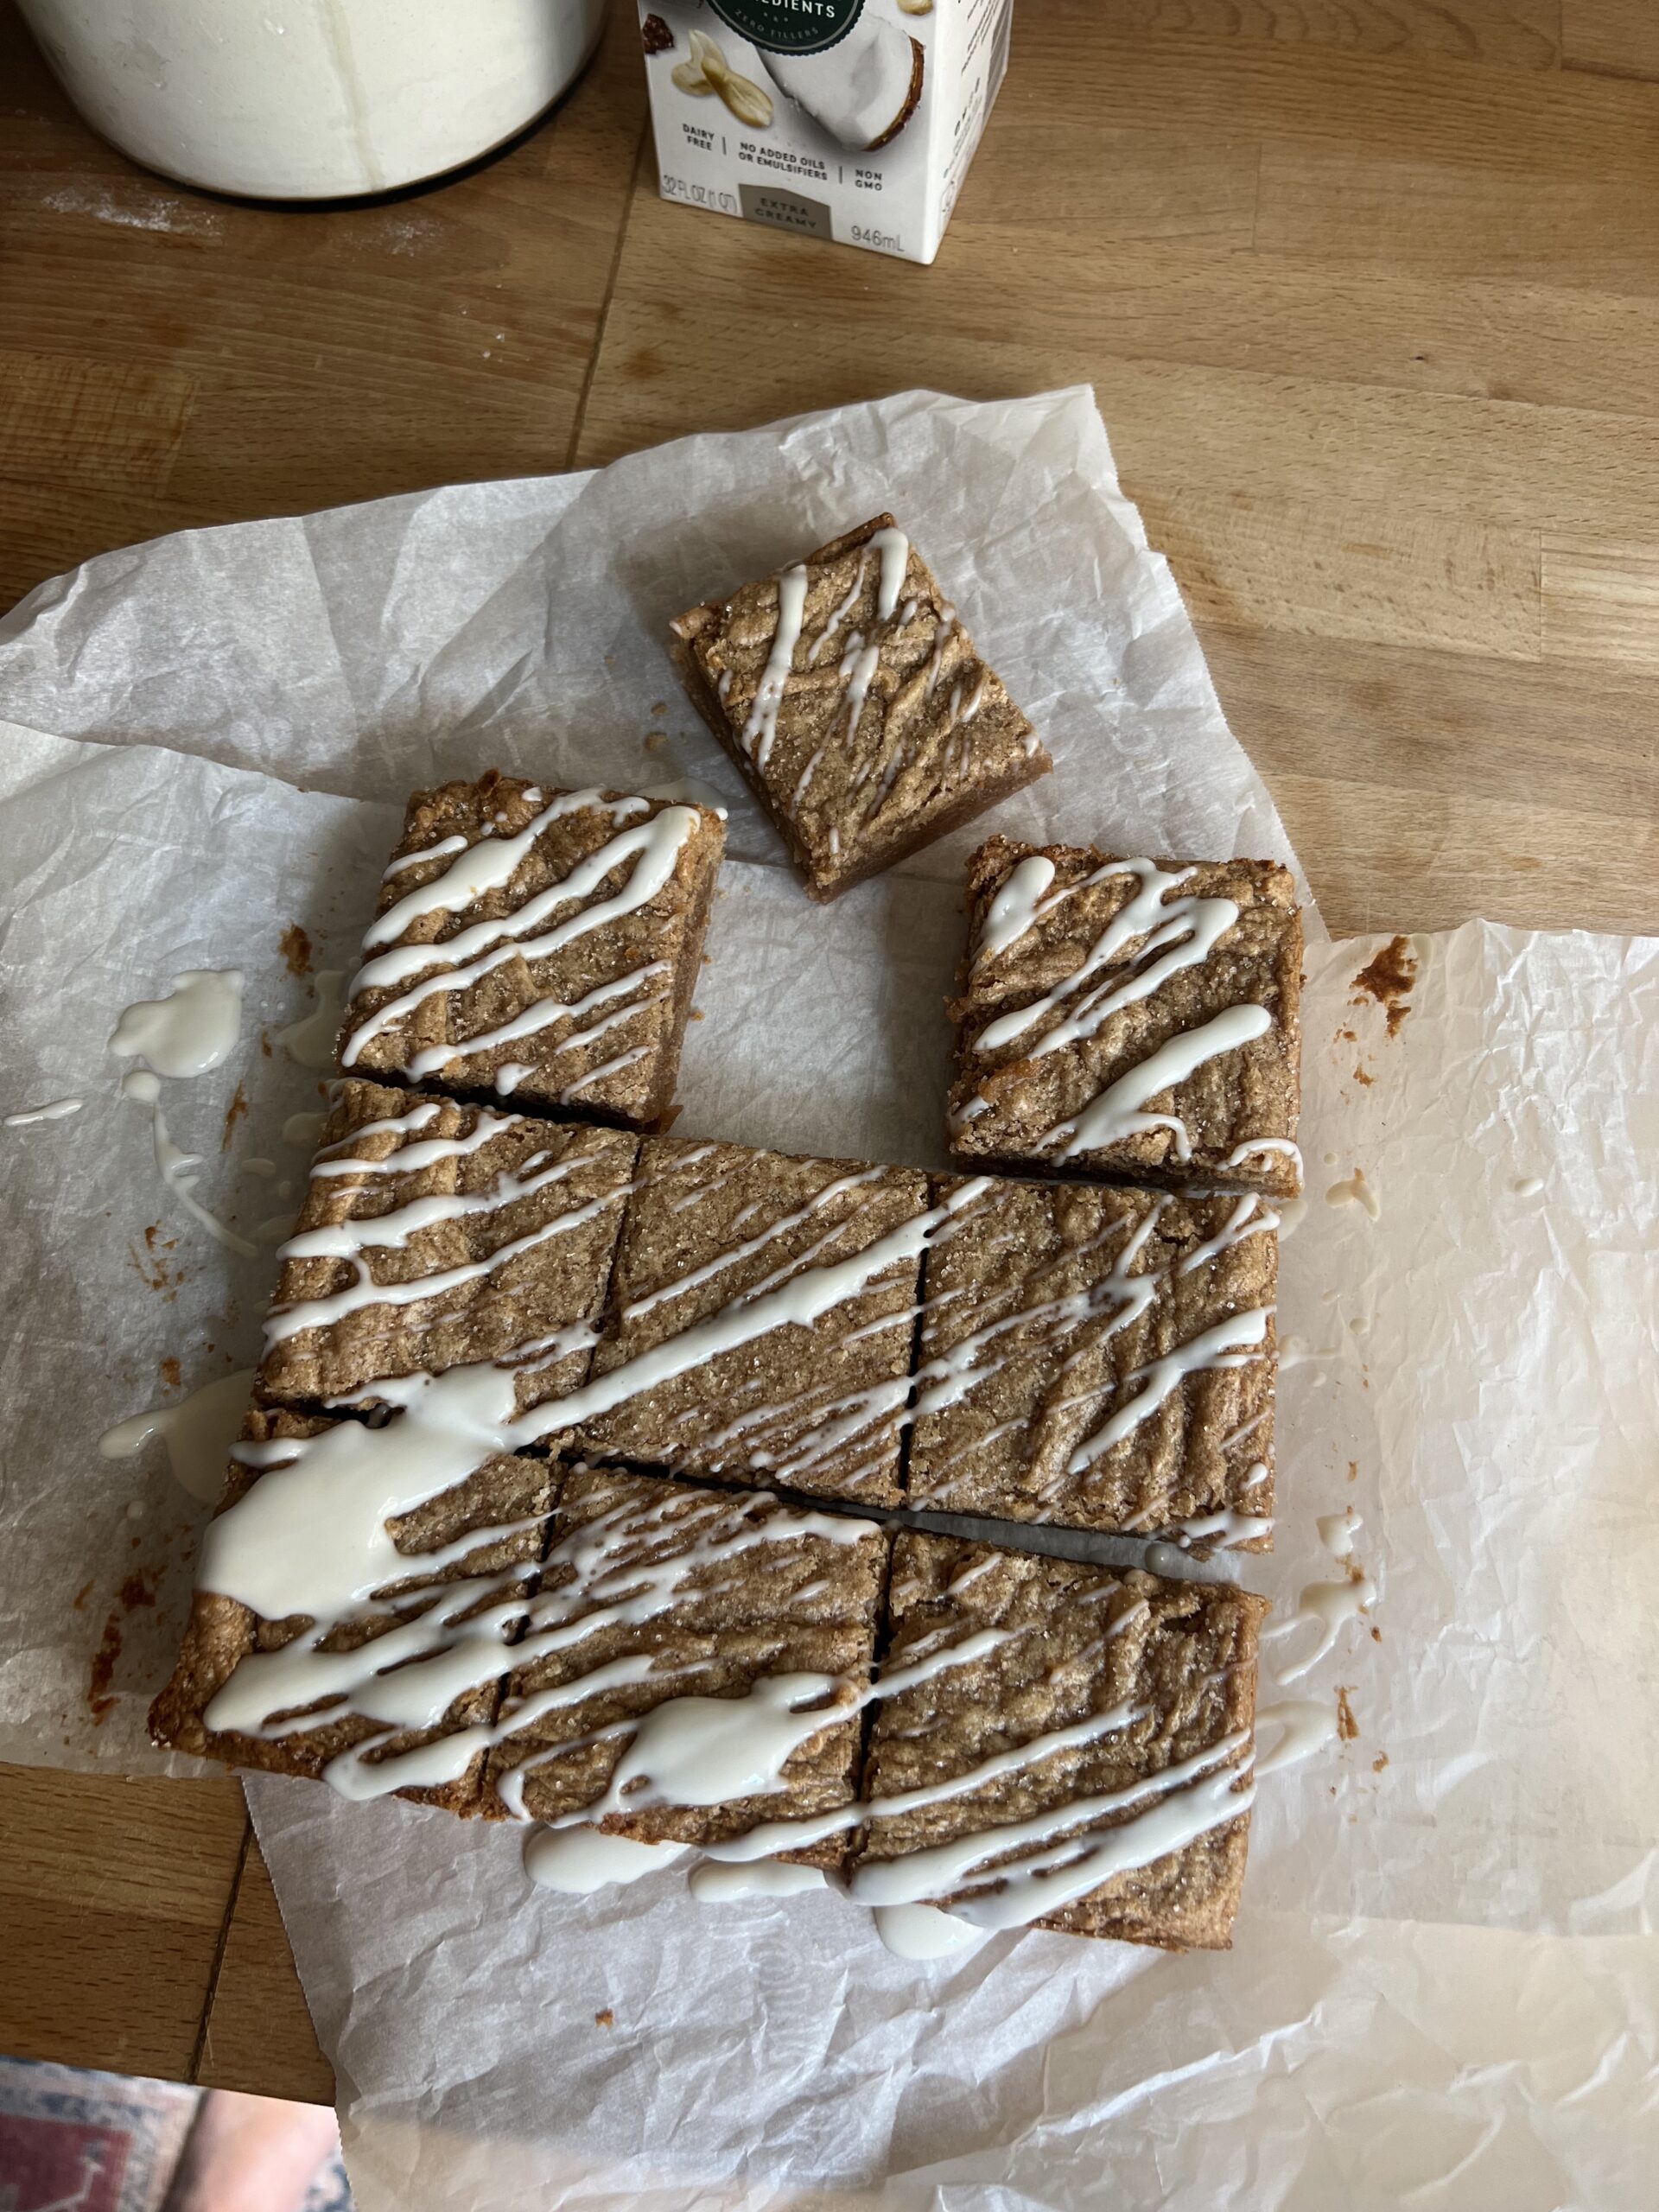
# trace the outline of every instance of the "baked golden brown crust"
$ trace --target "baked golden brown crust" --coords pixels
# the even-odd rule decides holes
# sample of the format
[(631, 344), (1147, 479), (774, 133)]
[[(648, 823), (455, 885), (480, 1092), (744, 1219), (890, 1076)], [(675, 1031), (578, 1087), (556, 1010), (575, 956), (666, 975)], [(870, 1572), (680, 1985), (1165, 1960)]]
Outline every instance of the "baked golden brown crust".
[(689, 611), (672, 623), (674, 658), (694, 702), (739, 766), (784, 838), (812, 897), (824, 902), (969, 819), (1046, 772), (1052, 765), (1022, 715), (958, 622), (931, 572), (912, 545), (891, 613), (879, 613), (881, 568), (869, 541), (897, 525), (883, 512), (804, 557), (805, 598), (802, 623), (774, 722), (749, 728), (781, 620), (780, 580), (770, 577)]
[[(963, 1211), (925, 1261), (920, 1385), (906, 1471), (908, 1503), (1032, 1522), (1161, 1537), (1203, 1550), (1216, 1542), (1265, 1550), (1272, 1536), (1277, 1237), (1269, 1208), (1255, 1198), (1180, 1197), (1124, 1188), (997, 1180)], [(1154, 1365), (1249, 1315), (1262, 1316), (1259, 1341), (1168, 1380)], [(1128, 1432), (1103, 1446), (1098, 1440), (1115, 1421)], [(1147, 1410), (1131, 1427), (1127, 1410), (1139, 1399)]]
[[(208, 1708), (245, 1657), (283, 1649), (314, 1625), (302, 1616), (267, 1622), (234, 1599), (198, 1588), (175, 1674), (149, 1708), (149, 1731), (156, 1743), (239, 1767), (320, 1778), (330, 1760), (372, 1738), (386, 1738), (365, 1756), (370, 1764), (495, 1718), (509, 1660), (504, 1643), (499, 1677), (458, 1695), (435, 1727), (388, 1732), (383, 1724), (335, 1705), (322, 1709), (310, 1725), (297, 1713), (285, 1731), (271, 1737), (211, 1726)], [(318, 1647), (329, 1651), (357, 1649), (429, 1609), (440, 1586), (481, 1575), (499, 1578), (492, 1604), (528, 1588), (527, 1574), (541, 1554), (559, 1478), (550, 1463), (525, 1456), (489, 1458), (462, 1484), (387, 1524), (399, 1548), (410, 1554), (410, 1573), (379, 1588), (376, 1599), (401, 1600), (393, 1610), (365, 1611), (333, 1625)], [(251, 1443), (317, 1437), (336, 1425), (324, 1417), (255, 1406), (244, 1424), (243, 1440)], [(481, 1751), (458, 1781), (397, 1793), (466, 1815), (479, 1811), (483, 1768)], [(419, 1556), (449, 1546), (473, 1531), (503, 1531), (435, 1573), (420, 1568)], [(253, 1471), (233, 1459), (220, 1511), (278, 1470)]]
[[(281, 1403), (312, 1403), (344, 1397), (375, 1380), (515, 1356), (599, 1317), (639, 1141), (625, 1131), (564, 1124), (346, 1079), (339, 1085), (296, 1226), (297, 1236), (341, 1231), (347, 1244), (372, 1221), (465, 1202), (450, 1217), (416, 1219), (391, 1243), (283, 1259), (259, 1382), (264, 1395)], [(538, 1354), (520, 1380), (520, 1403), (564, 1395), (586, 1377), (591, 1346), (582, 1337), (564, 1357)], [(340, 1313), (322, 1306), (316, 1323), (286, 1335), (294, 1307), (354, 1295), (359, 1269), (387, 1288), (430, 1278), (441, 1286), (432, 1295), (404, 1301), (372, 1300)], [(336, 1172), (350, 1158), (365, 1162), (361, 1173)], [(482, 1135), (486, 1141), (460, 1152), (448, 1148)]]
[[(883, 1529), (849, 1518), (831, 1522), (764, 1494), (699, 1490), (607, 1469), (576, 1466), (566, 1478), (527, 1646), (543, 1624), (561, 1629), (594, 1615), (594, 1629), (518, 1667), (511, 1679), (507, 1719), (514, 1703), (642, 1658), (651, 1666), (639, 1679), (597, 1682), (593, 1694), (556, 1706), (504, 1740), (489, 1761), (492, 1786), (533, 1760), (523, 1780), (524, 1810), (549, 1821), (585, 1810), (603, 1797), (632, 1733), (625, 1726), (674, 1698), (740, 1699), (766, 1678), (805, 1675), (846, 1686), (838, 1697), (804, 1691), (804, 1710), (825, 1709), (826, 1723), (782, 1764), (781, 1789), (704, 1806), (646, 1802), (603, 1813), (594, 1825), (645, 1842), (715, 1843), (767, 1821), (804, 1818), (855, 1802), (863, 1724), (852, 1698), (868, 1683), (889, 1542)], [(614, 1618), (654, 1570), (660, 1579), (658, 1607), (645, 1619)], [(845, 1848), (839, 1837), (784, 1855), (836, 1865)]]
[[(882, 1675), (889, 1677), (911, 1657), (988, 1629), (1013, 1632), (982, 1658), (954, 1665), (880, 1702), (867, 1758), (865, 1797), (878, 1802), (964, 1775), (1000, 1754), (1118, 1708), (1130, 1709), (1125, 1726), (1019, 1765), (969, 1791), (870, 1821), (855, 1862), (861, 1868), (985, 1831), (989, 1866), (936, 1903), (948, 1906), (995, 1885), (995, 1830), (1085, 1799), (1135, 1788), (1243, 1735), (1245, 1744), (1217, 1752), (1217, 1764), (1243, 1767), (1253, 1718), (1257, 1639), (1266, 1601), (1224, 1586), (1169, 1581), (1138, 1572), (1102, 1569), (910, 1532), (895, 1538)], [(1243, 1810), (1174, 1851), (1113, 1875), (1079, 1899), (1038, 1919), (1046, 1927), (1174, 1948), (1226, 1948), (1243, 1880), (1249, 1815)], [(1140, 1816), (1156, 1798), (1053, 1832), (1056, 1841), (1103, 1831)]]
[[(1193, 1185), (1289, 1198), (1301, 1187), (1294, 1141), (1300, 1104), (1300, 999), (1302, 933), (1293, 877), (1277, 863), (1247, 861), (1156, 864), (1182, 879), (1160, 905), (1160, 947), (1139, 931), (1097, 964), (1090, 964), (1105, 931), (1141, 888), (1136, 875), (1093, 848), (1034, 847), (993, 836), (969, 863), (969, 944), (950, 1014), (957, 1027), (956, 1071), (948, 1105), (951, 1155), (963, 1167), (995, 1166), (1058, 1174), (1107, 1175), (1178, 1187)], [(1096, 1101), (1166, 1046), (1240, 1008), (1263, 1007), (1270, 1019), (1264, 1033), (1215, 1052), (1179, 1081), (1125, 1102), (1159, 1123), (1069, 1151), (1060, 1140)], [(1201, 962), (1179, 969), (1056, 1050), (1035, 1050), (1043, 1033), (1160, 958), (1179, 924), (1173, 901), (1234, 902), (1238, 915)], [(991, 906), (1022, 861), (1051, 863), (1053, 884), (1038, 918), (1001, 950), (982, 944)], [(986, 1041), (990, 1024), (1049, 1001), (1016, 1036)]]
[[(393, 981), (358, 990), (346, 1011), (341, 1034), (342, 1064), (358, 1073), (461, 1095), (503, 1097), (539, 1113), (567, 1112), (636, 1128), (654, 1126), (670, 1109), (723, 841), (723, 824), (713, 809), (597, 791), (588, 803), (553, 816), (506, 881), (454, 910), (418, 913), (391, 944), (434, 945), (432, 962)], [(365, 1024), (454, 959), (444, 947), (493, 921), (505, 925), (537, 899), (546, 905), (542, 919), (499, 940), (531, 945), (578, 915), (623, 897), (641, 858), (630, 848), (576, 896), (561, 902), (549, 895), (615, 838), (649, 824), (674, 804), (694, 817), (667, 880), (653, 896), (549, 950), (509, 957), (464, 988), (433, 993), (384, 1027), (353, 1040)], [(412, 795), (394, 862), (459, 837), (468, 845), (521, 835), (550, 804), (573, 796), (491, 772), (474, 783), (455, 783)], [(382, 916), (455, 865), (454, 849), (398, 868), (384, 882), (376, 912)], [(491, 1043), (484, 1040), (516, 1024), (521, 1033)]]
[[(639, 1394), (584, 1427), (580, 1442), (589, 1454), (625, 1458), (677, 1473), (715, 1477), (874, 1503), (897, 1503), (900, 1439), (919, 1266), (914, 1258), (889, 1264), (815, 1323), (784, 1325)], [(850, 1259), (929, 1208), (927, 1178), (912, 1170), (800, 1158), (734, 1146), (651, 1137), (645, 1141), (617, 1253), (610, 1317), (594, 1358), (595, 1380), (762, 1289), (777, 1290), (809, 1269)]]

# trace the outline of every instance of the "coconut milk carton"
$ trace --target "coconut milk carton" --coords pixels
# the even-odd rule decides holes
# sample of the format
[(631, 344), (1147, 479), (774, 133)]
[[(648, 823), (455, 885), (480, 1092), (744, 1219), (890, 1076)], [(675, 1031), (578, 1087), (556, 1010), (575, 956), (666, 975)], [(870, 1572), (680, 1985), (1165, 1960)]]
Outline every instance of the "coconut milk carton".
[(1013, 0), (642, 0), (640, 12), (662, 193), (669, 200), (925, 263), (933, 259), (1006, 67)]

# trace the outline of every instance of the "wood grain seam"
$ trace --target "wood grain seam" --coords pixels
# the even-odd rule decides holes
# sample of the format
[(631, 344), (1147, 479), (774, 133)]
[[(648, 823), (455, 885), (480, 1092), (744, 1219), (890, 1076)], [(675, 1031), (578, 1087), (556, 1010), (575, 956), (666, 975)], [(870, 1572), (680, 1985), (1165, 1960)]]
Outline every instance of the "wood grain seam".
[(580, 389), (565, 462), (566, 471), (575, 468), (590, 397), (601, 356), (628, 233), (640, 192), (645, 149), (652, 134), (652, 119), (648, 107), (637, 138), (627, 200), (617, 232), (590, 354)]
[(230, 1936), (233, 1917), (253, 1835), (251, 1816), (245, 1811), (244, 1833), (216, 1941), (200, 2019), (186, 2080), (192, 2084), (198, 2084), (206, 2053), (213, 2011)]

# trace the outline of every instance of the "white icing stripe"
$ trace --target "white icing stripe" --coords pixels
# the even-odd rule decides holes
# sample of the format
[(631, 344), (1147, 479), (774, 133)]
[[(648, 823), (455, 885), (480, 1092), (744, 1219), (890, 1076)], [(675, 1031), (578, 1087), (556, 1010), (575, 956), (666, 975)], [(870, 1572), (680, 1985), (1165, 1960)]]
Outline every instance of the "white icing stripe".
[(1178, 1389), (1188, 1375), (1207, 1369), (1237, 1369), (1262, 1356), (1272, 1308), (1250, 1308), (1211, 1327), (1131, 1376), (1127, 1387), (1141, 1386), (1134, 1397), (1073, 1452), (1066, 1471), (1074, 1476), (1084, 1473), (1093, 1462), (1123, 1440)]
[(1054, 862), (1041, 855), (1033, 855), (1018, 862), (992, 899), (981, 931), (975, 963), (999, 957), (1033, 926), (1041, 901), (1052, 886), (1056, 872)]
[(614, 821), (624, 820), (648, 806), (645, 798), (631, 798), (615, 802), (606, 801), (596, 788), (558, 796), (511, 838), (487, 834), (467, 845), (448, 869), (407, 893), (371, 924), (364, 939), (364, 951), (397, 942), (416, 922), (433, 913), (450, 914), (472, 905), (488, 892), (505, 886), (531, 853), (536, 842), (554, 821), (573, 812), (592, 810), (605, 812)]
[(279, 1260), (329, 1257), (353, 1258), (365, 1249), (405, 1249), (412, 1235), (438, 1224), (492, 1213), (563, 1180), (583, 1166), (594, 1164), (591, 1154), (577, 1153), (538, 1173), (529, 1173), (546, 1154), (525, 1161), (517, 1173), (502, 1175), (486, 1191), (468, 1194), (451, 1193), (423, 1197), (391, 1211), (375, 1217), (359, 1217), (302, 1231), (287, 1239), (276, 1250)]
[(1178, 1276), (1192, 1273), (1255, 1235), (1277, 1230), (1280, 1217), (1253, 1193), (1239, 1198), (1221, 1232), (1198, 1246), (1181, 1262), (1176, 1270)]
[[(992, 1021), (975, 1039), (976, 1052), (995, 1052), (1014, 1042), (1040, 1021), (1049, 1025), (1027, 1051), (1027, 1057), (1041, 1057), (1096, 1033), (1114, 1014), (1151, 995), (1177, 974), (1205, 963), (1238, 918), (1239, 908), (1232, 899), (1183, 898), (1168, 902), (1165, 894), (1185, 880), (1191, 871), (1169, 875), (1147, 861), (1127, 863), (1112, 873), (1134, 873), (1141, 887), (1120, 910), (1075, 970), (1043, 996)], [(1141, 939), (1133, 972), (1117, 982), (1085, 993), (1084, 986)], [(1057, 1020), (1050, 1020), (1067, 1001), (1077, 1001), (1070, 1014)]]
[(1300, 1174), (1304, 1166), (1299, 1146), (1291, 1140), (1277, 1137), (1263, 1137), (1246, 1141), (1235, 1147), (1229, 1154), (1224, 1164), (1230, 1166), (1237, 1166), (1251, 1156), (1270, 1152), (1282, 1154), (1294, 1162)]
[(310, 1329), (328, 1326), (367, 1306), (414, 1305), (482, 1279), (524, 1253), (594, 1218), (620, 1200), (620, 1190), (611, 1190), (498, 1247), (484, 1258), (411, 1280), (391, 1282), (377, 1282), (359, 1261), (358, 1281), (336, 1293), (272, 1309), (264, 1324), (264, 1340), (269, 1348)]
[(1267, 1008), (1252, 1004), (1231, 1007), (1198, 1028), (1179, 1034), (1103, 1090), (1077, 1116), (1053, 1126), (1039, 1141), (1045, 1147), (1058, 1141), (1061, 1157), (1069, 1159), (1120, 1142), (1125, 1138), (1165, 1127), (1173, 1132), (1178, 1159), (1190, 1160), (1192, 1147), (1185, 1122), (1174, 1115), (1154, 1115), (1145, 1110), (1150, 1098), (1177, 1087), (1208, 1061), (1264, 1035), (1274, 1025)]
[(906, 534), (895, 527), (885, 527), (874, 532), (868, 542), (869, 550), (880, 555), (880, 573), (876, 610), (878, 621), (885, 623), (891, 620), (896, 609), (907, 569), (910, 544)]
[[(404, 981), (439, 962), (440, 970), (385, 1005), (353, 1031), (341, 1054), (342, 1065), (353, 1065), (366, 1043), (433, 995), (467, 989), (510, 959), (544, 959), (580, 938), (640, 908), (661, 893), (674, 874), (683, 847), (702, 818), (695, 809), (671, 805), (646, 823), (622, 832), (578, 865), (567, 877), (531, 899), (511, 916), (480, 922), (436, 944), (397, 946), (362, 967), (351, 987), (352, 995)], [(540, 934), (541, 925), (557, 908), (589, 898), (607, 876), (632, 856), (635, 863), (622, 888)]]
[(1275, 1681), (1286, 1686), (1304, 1677), (1333, 1649), (1341, 1628), (1376, 1599), (1377, 1588), (1370, 1577), (1356, 1571), (1350, 1580), (1309, 1585), (1300, 1594), (1296, 1614), (1262, 1630), (1262, 1644), (1277, 1643), (1298, 1633), (1306, 1624), (1314, 1625), (1318, 1632), (1316, 1640), (1302, 1658), (1278, 1668)]
[(1279, 1771), (1312, 1757), (1338, 1736), (1338, 1720), (1333, 1701), (1287, 1700), (1260, 1708), (1255, 1718), (1258, 1740), (1264, 1731), (1279, 1732), (1268, 1750), (1257, 1752), (1254, 1767), (1258, 1777)]
[(77, 1096), (66, 1096), (53, 1100), (38, 1106), (9, 1113), (3, 1118), (3, 1127), (22, 1128), (62, 1119), (81, 1109), (84, 1101)]
[[(422, 1081), (457, 1059), (471, 1058), (512, 1045), (565, 1019), (578, 1020), (583, 1014), (671, 971), (669, 962), (651, 962), (597, 988), (569, 1005), (550, 999), (536, 1001), (509, 1021), (492, 1030), (423, 1050), (408, 1059), (405, 1072), (410, 1081)], [(587, 1030), (579, 1030), (555, 1049), (562, 1051), (603, 1032), (611, 1022)], [(661, 1001), (660, 994), (611, 1018), (617, 1022)]]
[(559, 1094), (561, 1103), (569, 1103), (581, 1093), (588, 1090), (645, 1058), (652, 1048), (649, 1044), (641, 1044), (587, 1071), (575, 1078)]
[(153, 1156), (162, 1180), (190, 1215), (221, 1244), (245, 1257), (259, 1256), (259, 1248), (225, 1224), (194, 1195), (200, 1178), (188, 1172), (201, 1166), (201, 1157), (183, 1152), (172, 1140), (160, 1103), (159, 1077), (147, 1068), (135, 1068), (122, 1079), (121, 1093), (148, 1109), (151, 1117)]
[(849, 680), (846, 734), (849, 747), (855, 739), (871, 686), (880, 664), (879, 646), (870, 645), (855, 652), (851, 643), (840, 665), (839, 674)]
[(861, 594), (868, 570), (869, 550), (867, 546), (861, 553), (852, 584), (844, 598), (830, 615), (823, 629), (813, 644), (807, 658), (807, 667), (812, 667), (831, 646), (841, 627)]
[(807, 594), (808, 576), (804, 564), (796, 564), (784, 570), (779, 579), (779, 618), (769, 656), (741, 734), (741, 742), (758, 768), (765, 768), (774, 739), (779, 712), (792, 668), (794, 652), (800, 635)]
[(467, 843), (466, 837), (456, 832), (430, 845), (393, 858), (383, 872), (382, 883), (390, 880), (413, 866), (465, 850)]
[(710, 1862), (697, 1866), (688, 1881), (691, 1894), (701, 1904), (721, 1904), (751, 1896), (790, 1897), (826, 1886), (824, 1871), (813, 1866), (763, 1859), (751, 1866), (723, 1866)]
[[(1196, 1755), (1120, 1789), (1073, 1800), (1018, 1821), (994, 1826), (890, 1859), (865, 1862), (850, 1878), (849, 1890), (860, 1901), (872, 1904), (914, 1903), (949, 1895), (976, 1876), (1004, 1887), (950, 1905), (952, 1913), (988, 1928), (1021, 1925), (1094, 1889), (1112, 1874), (1149, 1863), (1249, 1808), (1252, 1793), (1234, 1790), (1241, 1768), (1223, 1764), (1249, 1745), (1249, 1732), (1235, 1732)], [(1090, 1825), (1154, 1800), (1160, 1800), (1150, 1815), (1087, 1833)], [(1020, 1853), (1018, 1859), (980, 1873), (986, 1862), (1005, 1852)], [(1084, 1830), (1046, 1850), (1052, 1839), (1069, 1828)]]
[(1182, 1544), (1218, 1541), (1221, 1549), (1238, 1548), (1272, 1535), (1274, 1522), (1272, 1518), (1222, 1510), (1175, 1523), (1177, 1541)]
[(742, 1243), (721, 1251), (713, 1259), (626, 1305), (620, 1311), (623, 1320), (634, 1320), (666, 1301), (693, 1291), (734, 1265), (738, 1265), (808, 1221), (818, 1210), (849, 1192), (880, 1179), (884, 1171), (874, 1166), (854, 1174), (834, 1179), (798, 1210), (779, 1218), (772, 1226)]
[(563, 1895), (584, 1896), (607, 1885), (630, 1884), (682, 1857), (686, 1847), (679, 1844), (649, 1844), (588, 1828), (538, 1829), (525, 1840), (524, 1867), (532, 1883)]

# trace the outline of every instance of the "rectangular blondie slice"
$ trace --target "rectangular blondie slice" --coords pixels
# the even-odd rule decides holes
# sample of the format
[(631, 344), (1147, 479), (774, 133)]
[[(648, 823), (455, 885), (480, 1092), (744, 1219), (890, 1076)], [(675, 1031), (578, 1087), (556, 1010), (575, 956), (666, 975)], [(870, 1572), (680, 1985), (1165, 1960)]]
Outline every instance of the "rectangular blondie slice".
[(385, 1428), (256, 1406), (248, 1415), (219, 1513), (206, 1535), (191, 1617), (175, 1675), (150, 1707), (150, 1730), (157, 1743), (241, 1767), (326, 1778), (348, 1796), (397, 1793), (466, 1815), (479, 1809), (488, 1726), (493, 1719), (560, 1478), (545, 1459), (484, 1453), (462, 1479), (365, 1530), (355, 1529), (346, 1501), (363, 1486), (394, 1499), (419, 1484), (401, 1460), (397, 1418)]
[(907, 1169), (795, 1157), (733, 1145), (645, 1139), (618, 1249), (609, 1317), (594, 1360), (593, 1389), (631, 1383), (626, 1396), (585, 1423), (580, 1439), (585, 1452), (643, 1462), (670, 1472), (727, 1478), (873, 1503), (895, 1504), (921, 1254), (932, 1223), (926, 1177)]
[(343, 1023), (340, 1058), (348, 1071), (470, 1096), (509, 1096), (537, 1112), (567, 1110), (638, 1128), (655, 1124), (670, 1109), (724, 837), (721, 819), (713, 809), (598, 790), (554, 791), (491, 773), (474, 784), (450, 784), (410, 799), (404, 836), (388, 869)]
[(573, 1389), (586, 1376), (639, 1141), (626, 1131), (563, 1124), (347, 1079), (339, 1085), (295, 1232), (279, 1249), (282, 1267), (258, 1382), (264, 1395), (288, 1404), (340, 1399), (375, 1381), (494, 1359), (522, 1363), (524, 1403)]
[(1300, 1189), (1300, 1163), (1294, 1141), (1300, 1099), (1300, 918), (1292, 876), (1274, 862), (1241, 861), (1185, 864), (1110, 858), (1090, 848), (1030, 847), (998, 836), (983, 844), (969, 864), (969, 944), (950, 1012), (959, 1028), (947, 1120), (952, 1157), (963, 1167), (1001, 1167), (1293, 1196)]
[(907, 1503), (1026, 1522), (1160, 1537), (1186, 1546), (1268, 1548), (1272, 1534), (1277, 1217), (1262, 1198), (1195, 1198), (1118, 1187), (991, 1179), (926, 1256), (916, 1413), (907, 1470)]
[(1224, 1586), (1167, 1581), (1137, 1571), (1099, 1569), (942, 1537), (902, 1533), (895, 1541), (880, 1700), (867, 1757), (865, 1793), (871, 1815), (850, 1876), (853, 1896), (872, 1905), (928, 1902), (991, 1928), (1029, 1924), (1175, 1948), (1227, 1947), (1245, 1867), (1257, 1637), (1266, 1601)]
[[(643, 1842), (716, 1843), (766, 1821), (805, 1818), (855, 1802), (861, 1741), (861, 1703), (868, 1690), (889, 1546), (886, 1531), (861, 1519), (787, 1507), (768, 1494), (709, 1491), (581, 1465), (567, 1475), (539, 1588), (515, 1662), (488, 1780), (508, 1808), (539, 1820), (585, 1822)], [(838, 1835), (793, 1854), (823, 1865), (838, 1863), (844, 1846)]]
[(812, 898), (827, 901), (1043, 775), (1052, 765), (1026, 719), (976, 649), (925, 562), (885, 512), (768, 578), (689, 611), (672, 624), (675, 657), (692, 700), (752, 785), (784, 839)]

